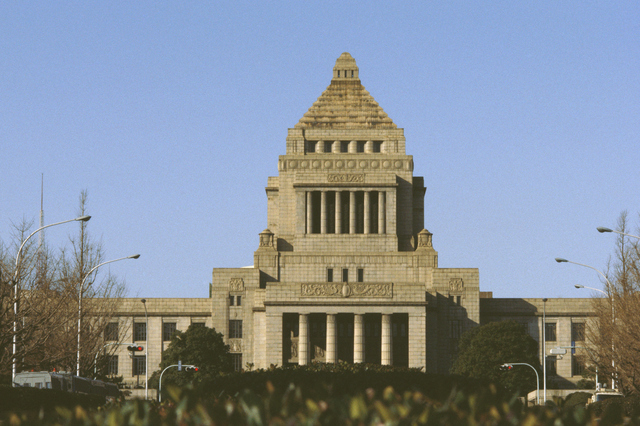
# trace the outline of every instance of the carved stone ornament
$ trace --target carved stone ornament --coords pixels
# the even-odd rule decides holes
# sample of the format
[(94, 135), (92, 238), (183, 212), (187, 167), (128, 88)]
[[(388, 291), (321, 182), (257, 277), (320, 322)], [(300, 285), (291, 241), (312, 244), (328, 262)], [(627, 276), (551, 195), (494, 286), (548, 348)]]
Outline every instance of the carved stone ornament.
[(229, 290), (232, 291), (244, 291), (244, 283), (243, 278), (231, 278), (229, 282)]
[(328, 182), (347, 182), (364, 183), (364, 174), (358, 174), (344, 173), (342, 174), (330, 174), (327, 176)]
[(301, 286), (301, 297), (308, 297), (378, 297), (391, 298), (393, 295), (393, 285), (390, 283), (377, 284), (371, 283), (303, 283)]
[(423, 248), (421, 247), (430, 248), (432, 247), (432, 233), (425, 229), (424, 229), (418, 233), (418, 248)]
[(463, 279), (461, 278), (451, 278), (449, 282), (449, 290), (455, 292), (459, 292), (463, 291), (464, 287)]
[(229, 342), (230, 352), (233, 353), (238, 353), (242, 352), (242, 340), (240, 339), (230, 339)]
[(259, 241), (259, 247), (270, 247), (270, 248), (274, 247), (274, 234), (268, 229), (263, 230), (259, 235), (260, 236)]

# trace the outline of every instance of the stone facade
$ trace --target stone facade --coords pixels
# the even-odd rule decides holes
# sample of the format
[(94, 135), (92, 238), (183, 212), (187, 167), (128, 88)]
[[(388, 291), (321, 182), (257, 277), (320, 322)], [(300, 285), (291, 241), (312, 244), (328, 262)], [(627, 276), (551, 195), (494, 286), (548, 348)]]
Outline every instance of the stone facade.
[[(166, 322), (184, 330), (192, 322), (202, 322), (225, 334), (237, 367), (267, 368), (271, 365), (307, 364), (313, 362), (361, 362), (418, 367), (430, 372), (448, 372), (460, 337), (465, 330), (490, 320), (517, 319), (537, 338), (541, 335), (541, 301), (536, 299), (491, 299), (489, 293), (480, 293), (478, 268), (440, 268), (432, 234), (424, 226), (425, 179), (414, 175), (413, 156), (406, 154), (403, 128), (398, 128), (361, 84), (357, 62), (346, 52), (337, 59), (329, 86), (287, 134), (284, 154), (278, 157), (278, 176), (267, 178), (267, 229), (260, 233), (252, 268), (214, 268), (209, 299), (148, 299), (150, 371), (156, 370), (165, 342), (162, 337)], [(569, 346), (573, 322), (585, 322), (591, 308), (585, 299), (553, 300), (546, 302), (547, 322), (557, 323), (556, 344)], [(120, 320), (124, 324), (144, 320), (143, 304), (138, 299), (124, 301)], [(557, 364), (557, 373), (572, 382), (571, 359)], [(121, 374), (129, 371), (126, 358), (121, 363)]]

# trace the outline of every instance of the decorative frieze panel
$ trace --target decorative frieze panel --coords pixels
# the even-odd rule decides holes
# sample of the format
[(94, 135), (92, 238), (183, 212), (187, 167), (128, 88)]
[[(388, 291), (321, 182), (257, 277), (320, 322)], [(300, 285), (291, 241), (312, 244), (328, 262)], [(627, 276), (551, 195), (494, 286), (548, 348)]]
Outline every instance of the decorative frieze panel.
[(232, 291), (244, 291), (244, 283), (243, 278), (231, 278), (229, 282), (229, 290)]
[(464, 290), (464, 283), (462, 278), (451, 278), (449, 281), (449, 291), (454, 292), (460, 292)]
[(393, 298), (393, 283), (303, 283), (301, 286), (301, 297), (370, 297)]
[(242, 340), (240, 339), (229, 339), (230, 354), (231, 353), (241, 353), (242, 351)]
[[(392, 170), (413, 170), (413, 162), (409, 160), (391, 159), (359, 159), (340, 159), (336, 160), (332, 159), (318, 160), (296, 160), (298, 159), (284, 160), (279, 160), (279, 170), (294, 170), (298, 169), (321, 170), (328, 170), (335, 169), (339, 170), (352, 169), (368, 169), (373, 170), (377, 169)], [(341, 181), (333, 181), (336, 182), (343, 182)]]
[(327, 182), (339, 182), (362, 183), (365, 181), (364, 174), (327, 174)]

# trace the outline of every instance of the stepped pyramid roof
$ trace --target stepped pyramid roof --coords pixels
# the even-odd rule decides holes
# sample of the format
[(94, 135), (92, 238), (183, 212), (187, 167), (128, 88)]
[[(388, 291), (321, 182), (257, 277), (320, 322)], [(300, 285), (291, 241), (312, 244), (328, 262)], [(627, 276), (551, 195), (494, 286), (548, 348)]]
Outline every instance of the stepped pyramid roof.
[(304, 129), (396, 129), (397, 127), (362, 84), (358, 76), (358, 68), (354, 59), (349, 53), (345, 52), (336, 60), (331, 83), (294, 127)]

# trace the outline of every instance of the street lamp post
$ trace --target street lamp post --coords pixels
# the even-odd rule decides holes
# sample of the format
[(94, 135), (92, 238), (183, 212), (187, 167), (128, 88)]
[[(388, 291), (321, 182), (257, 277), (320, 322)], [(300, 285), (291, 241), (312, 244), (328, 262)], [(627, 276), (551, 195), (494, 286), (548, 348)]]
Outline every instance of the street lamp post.
[(28, 236), (22, 243), (16, 255), (15, 269), (13, 279), (14, 303), (13, 337), (12, 342), (12, 384), (15, 380), (16, 370), (17, 333), (18, 302), (19, 296), (19, 285), (18, 278), (21, 253), (24, 246), (29, 239), (37, 233), (45, 229), (46, 228), (75, 221), (79, 221), (86, 222), (90, 220), (91, 216), (85, 215), (76, 218), (43, 226), (37, 229)]
[(90, 270), (85, 276), (82, 281), (79, 289), (78, 302), (78, 314), (77, 337), (77, 364), (76, 375), (80, 377), (80, 354), (81, 332), (82, 306), (82, 300), (84, 289), (84, 285), (86, 280), (91, 274), (94, 271), (98, 268), (106, 264), (111, 263), (122, 260), (131, 259), (137, 259), (141, 256), (138, 254), (120, 258), (104, 262), (97, 265)]
[[(579, 263), (575, 262), (562, 258), (555, 258), (556, 262), (561, 263), (571, 263), (576, 265), (585, 267), (591, 269), (595, 271), (605, 280), (609, 294), (601, 290), (593, 288), (576, 285), (576, 288), (588, 288), (593, 290), (598, 291), (604, 294), (611, 299), (612, 315), (612, 361), (611, 359), (612, 368), (615, 372), (615, 347), (614, 340), (615, 316), (614, 304), (613, 295), (613, 286), (604, 273), (597, 269), (589, 265)], [(612, 389), (615, 389), (615, 373), (612, 373)], [(609, 232), (607, 231), (600, 231), (603, 232)], [(602, 229), (608, 229), (607, 227)]]
[(145, 320), (146, 324), (145, 339), (145, 399), (148, 400), (148, 343), (149, 326), (148, 321), (148, 315), (146, 303), (146, 299), (141, 299), (142, 304), (143, 303), (145, 311)]
[(543, 298), (543, 326), (542, 324), (543, 332), (543, 388), (544, 386), (543, 395), (544, 403), (546, 406), (546, 399), (547, 391), (546, 393), (547, 386), (546, 379), (547, 381), (547, 376), (546, 372), (547, 368), (546, 355), (546, 306), (547, 298)]

